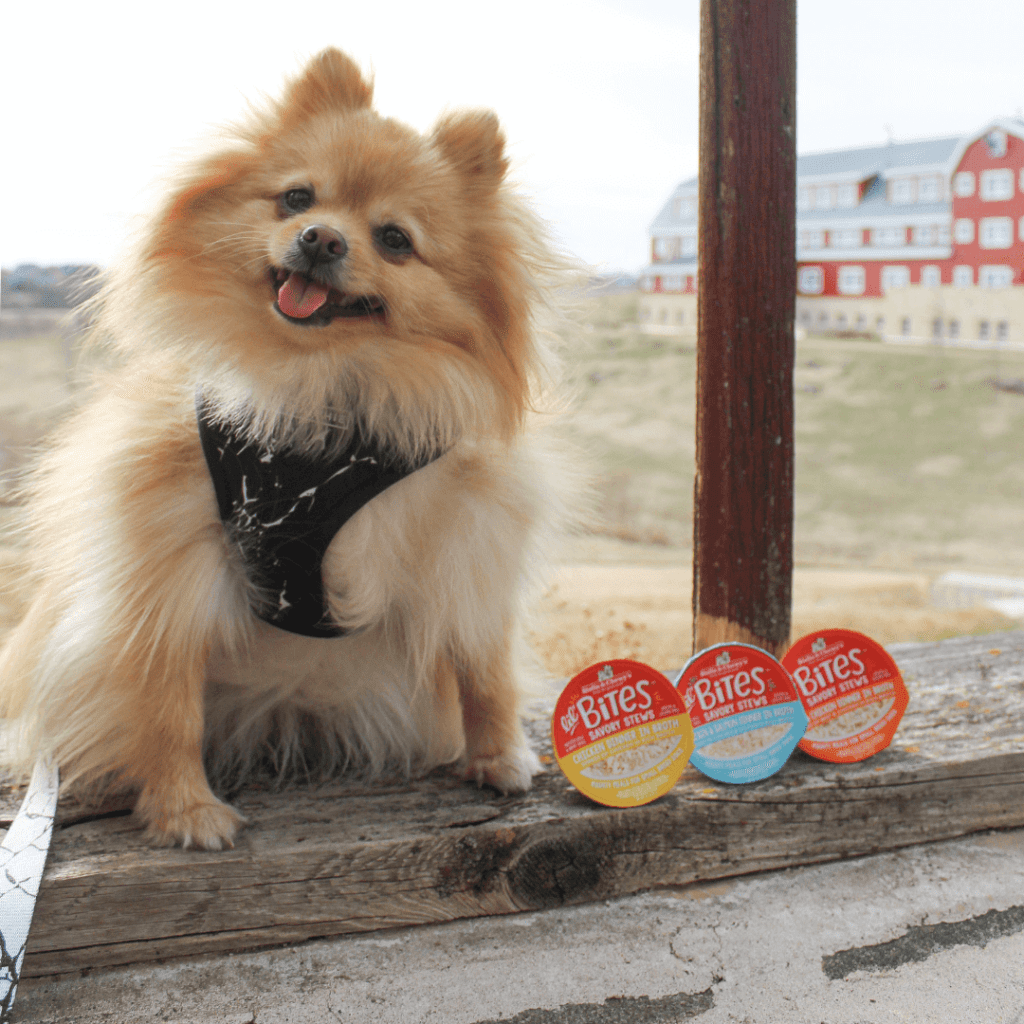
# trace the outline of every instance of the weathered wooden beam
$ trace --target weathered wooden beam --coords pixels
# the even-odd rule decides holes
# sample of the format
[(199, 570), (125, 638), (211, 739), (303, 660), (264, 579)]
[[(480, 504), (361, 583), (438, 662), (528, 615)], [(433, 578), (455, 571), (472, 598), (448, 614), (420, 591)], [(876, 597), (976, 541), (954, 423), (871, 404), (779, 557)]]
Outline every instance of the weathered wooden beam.
[[(371, 786), (347, 783), (280, 793), (246, 791), (238, 802), (249, 821), (234, 850), (218, 853), (149, 848), (130, 817), (83, 818), (83, 810), (65, 801), (38, 903), (25, 966), (25, 977), (206, 952), (227, 952), (312, 938), (605, 899), (658, 887), (876, 852), (990, 828), (1024, 825), (1024, 632), (891, 647), (912, 695), (909, 709), (892, 747), (863, 764), (834, 767), (797, 753), (776, 777), (743, 787), (716, 783), (690, 768), (670, 794), (645, 807), (619, 811), (594, 804), (572, 790), (554, 767), (540, 777), (531, 793), (508, 798), (439, 775), (410, 783)], [(550, 757), (548, 720), (541, 716), (531, 728), (536, 749)]]
[(796, 282), (795, 243), (795, 0), (701, 0), (698, 339), (693, 615), (694, 651), (724, 640), (749, 641), (781, 656), (789, 642), (792, 575), (793, 478), (793, 326)]

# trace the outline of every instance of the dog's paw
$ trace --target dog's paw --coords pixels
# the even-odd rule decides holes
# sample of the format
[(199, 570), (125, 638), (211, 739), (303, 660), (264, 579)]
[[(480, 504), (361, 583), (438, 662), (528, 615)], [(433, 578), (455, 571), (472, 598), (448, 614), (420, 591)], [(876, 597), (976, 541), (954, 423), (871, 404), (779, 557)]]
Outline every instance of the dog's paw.
[(505, 794), (526, 792), (531, 788), (532, 777), (543, 770), (540, 760), (533, 750), (524, 745), (492, 756), (477, 756), (470, 759), (463, 768), (463, 778), (468, 781), (475, 781), (479, 786), (490, 785)]
[(136, 812), (146, 823), (146, 837), (156, 845), (163, 846), (181, 845), (185, 849), (196, 848), (214, 851), (233, 848), (236, 831), (245, 821), (245, 817), (229, 806), (217, 800), (198, 804), (177, 813), (152, 813), (145, 806), (136, 806)]

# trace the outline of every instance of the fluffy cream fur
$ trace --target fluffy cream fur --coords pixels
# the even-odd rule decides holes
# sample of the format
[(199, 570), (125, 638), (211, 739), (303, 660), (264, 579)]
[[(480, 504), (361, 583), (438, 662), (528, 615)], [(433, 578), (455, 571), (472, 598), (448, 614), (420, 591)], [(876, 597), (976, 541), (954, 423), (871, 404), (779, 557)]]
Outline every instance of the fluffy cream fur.
[[(217, 152), (186, 170), (98, 300), (95, 336), (117, 348), (119, 366), (60, 433), (31, 480), (28, 524), (36, 597), (0, 656), (0, 694), (25, 761), (44, 751), (57, 756), (66, 780), (128, 788), (138, 793), (136, 808), (155, 840), (216, 849), (230, 844), (241, 818), (209, 785), (234, 783), (267, 758), (282, 772), (329, 772), (343, 766), (420, 770), (456, 761), (466, 777), (508, 791), (525, 790), (538, 767), (519, 721), (522, 604), (543, 540), (563, 514), (564, 468), (528, 424), (547, 366), (536, 320), (557, 267), (538, 225), (505, 182), (503, 139), (493, 114), (474, 112), (446, 117), (425, 137), (373, 111), (370, 86), (348, 58), (330, 49), (315, 58), (275, 104), (235, 130)], [(328, 427), (360, 427), (410, 458), (441, 442), (447, 453), (377, 496), (346, 523), (329, 548), (322, 568), (332, 617), (357, 631), (340, 639), (313, 639), (279, 631), (251, 615), (249, 587), (223, 532), (195, 424), (194, 397), (199, 386), (221, 416), (312, 451), (323, 447)], [(331, 284), (339, 296), (379, 296), (387, 315), (335, 319), (321, 326), (291, 322), (276, 310), (274, 272), (307, 224), (327, 225), (345, 237), (349, 249)], [(376, 233), (382, 224), (398, 224), (412, 241), (409, 254), (383, 251)], [(296, 215), (281, 206), (281, 195), (298, 187), (316, 194), (313, 208)]]

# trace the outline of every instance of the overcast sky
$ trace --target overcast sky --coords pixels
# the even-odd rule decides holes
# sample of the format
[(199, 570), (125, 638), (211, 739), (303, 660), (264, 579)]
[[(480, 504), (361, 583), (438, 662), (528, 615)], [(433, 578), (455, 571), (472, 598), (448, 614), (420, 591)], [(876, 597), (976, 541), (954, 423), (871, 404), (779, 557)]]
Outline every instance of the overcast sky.
[[(249, 97), (276, 92), (306, 57), (327, 45), (341, 46), (375, 74), (377, 109), (425, 131), (443, 108), (493, 106), (506, 125), (517, 178), (567, 249), (603, 269), (637, 270), (647, 259), (647, 227), (675, 184), (697, 173), (699, 0), (518, 0), (514, 3), (305, 0), (296, 3), (183, 0), (160, 4), (50, 0), (7, 5), (0, 44), (3, 147), (0, 264), (106, 262), (115, 256), (131, 216), (146, 206), (152, 181), (189, 151), (206, 128), (237, 117)], [(800, 0), (798, 7), (798, 150), (806, 152), (965, 132), (1024, 109), (1024, 2), (1018, 0), (858, 0)]]

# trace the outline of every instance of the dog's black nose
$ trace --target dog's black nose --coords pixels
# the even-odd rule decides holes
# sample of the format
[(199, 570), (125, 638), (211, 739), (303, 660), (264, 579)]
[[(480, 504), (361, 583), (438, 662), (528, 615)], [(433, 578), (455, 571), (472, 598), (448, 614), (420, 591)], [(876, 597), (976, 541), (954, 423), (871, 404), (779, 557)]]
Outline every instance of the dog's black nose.
[(298, 237), (298, 246), (302, 253), (308, 260), (311, 268), (318, 265), (326, 265), (336, 262), (344, 257), (348, 250), (347, 242), (339, 232), (322, 225), (313, 225), (303, 230)]

